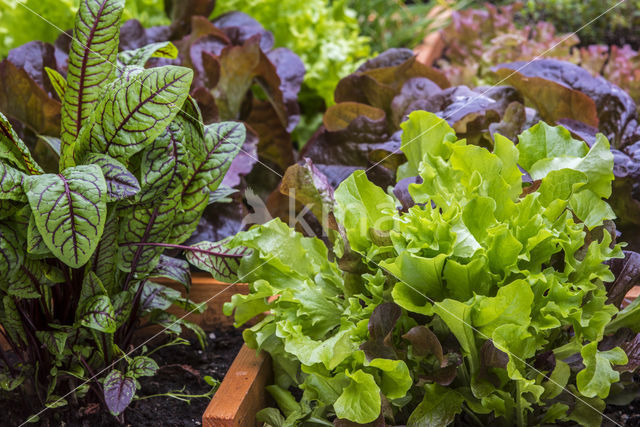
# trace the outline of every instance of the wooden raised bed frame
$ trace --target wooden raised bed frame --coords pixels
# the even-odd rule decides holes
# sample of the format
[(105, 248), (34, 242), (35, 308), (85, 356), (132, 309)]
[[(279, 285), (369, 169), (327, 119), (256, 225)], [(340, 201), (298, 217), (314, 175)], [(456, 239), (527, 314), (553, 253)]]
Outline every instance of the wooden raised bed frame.
[(267, 406), (267, 394), (265, 387), (271, 383), (272, 379), (271, 359), (264, 351), (259, 354), (244, 344), (226, 375), (221, 385), (214, 395), (203, 416), (201, 424), (205, 427), (254, 427), (258, 425), (255, 418), (257, 412)]

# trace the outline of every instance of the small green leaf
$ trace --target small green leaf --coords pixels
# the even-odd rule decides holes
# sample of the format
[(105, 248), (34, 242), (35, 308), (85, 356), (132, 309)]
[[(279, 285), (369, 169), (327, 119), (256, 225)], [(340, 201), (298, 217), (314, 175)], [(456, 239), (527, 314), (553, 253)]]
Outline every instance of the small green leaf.
[(520, 153), (519, 158), (519, 163), (525, 170), (529, 171), (534, 164), (540, 160), (547, 158), (576, 157), (582, 157), (587, 154), (588, 148), (584, 142), (572, 138), (570, 133), (564, 128), (560, 126), (551, 126), (541, 120), (540, 122), (523, 132), (519, 137), (519, 142), (517, 146)]
[(457, 140), (455, 132), (448, 124), (447, 121), (433, 114), (423, 111), (417, 111), (410, 114), (409, 120), (405, 121), (401, 126), (403, 130), (401, 148), (408, 160), (408, 164), (402, 168), (402, 174), (397, 178), (399, 179), (418, 175), (420, 163), (427, 154), (434, 156), (447, 157), (450, 151), (443, 143), (443, 141), (453, 141)]
[(393, 219), (391, 215), (395, 212), (395, 204), (392, 198), (379, 187), (369, 181), (364, 171), (356, 171), (339, 185), (335, 192), (336, 207), (335, 212), (336, 218), (345, 228), (349, 242), (355, 251), (364, 251), (371, 246), (370, 230), (390, 231), (393, 225)]
[(147, 45), (137, 49), (124, 51), (118, 54), (118, 61), (126, 66), (135, 66), (144, 67), (150, 58), (161, 58), (176, 59), (178, 55), (178, 50), (174, 44), (170, 42), (159, 42)]
[(23, 173), (7, 165), (2, 161), (0, 161), (0, 199), (9, 199), (21, 202), (26, 202), (26, 197), (22, 188), (22, 184), (24, 176)]
[(84, 326), (101, 332), (110, 333), (114, 333), (116, 329), (116, 322), (114, 310), (110, 298), (106, 295), (96, 295), (87, 300), (81, 310), (80, 323)]
[(627, 356), (621, 348), (617, 347), (607, 351), (600, 351), (596, 348), (598, 343), (594, 341), (588, 344), (582, 348), (581, 353), (585, 368), (578, 373), (576, 379), (576, 384), (581, 394), (587, 397), (592, 398), (597, 396), (603, 399), (608, 396), (611, 384), (619, 381), (619, 373), (612, 368), (612, 365), (625, 365), (628, 361)]
[(120, 162), (106, 155), (105, 154), (91, 154), (85, 159), (87, 163), (96, 165), (100, 167), (103, 173), (106, 184), (107, 192), (107, 201), (112, 202), (122, 200), (135, 195), (140, 191), (140, 185), (134, 175)]
[(128, 369), (128, 375), (138, 378), (144, 376), (154, 376), (159, 368), (156, 362), (152, 359), (148, 357), (142, 356), (136, 356), (130, 363)]
[(333, 405), (337, 417), (358, 423), (363, 424), (372, 422), (379, 417), (381, 410), (381, 405), (380, 390), (372, 375), (366, 373), (360, 370), (351, 373), (346, 370), (346, 375), (351, 381)]
[(378, 369), (381, 371), (381, 382), (380, 387), (383, 394), (390, 399), (398, 399), (406, 396), (413, 383), (412, 377), (406, 364), (402, 360), (372, 359), (369, 365)]
[(0, 372), (0, 389), (9, 392), (13, 391), (23, 383), (25, 379), (25, 376), (21, 374), (14, 377), (5, 372)]
[(54, 89), (60, 99), (63, 100), (65, 97), (65, 93), (67, 84), (66, 79), (56, 70), (45, 66), (45, 70)]
[(26, 145), (15, 132), (7, 118), (0, 112), (0, 159), (6, 160), (10, 165), (26, 173), (31, 175), (44, 173), (41, 167), (36, 163)]
[(443, 387), (437, 384), (425, 384), (425, 396), (422, 401), (411, 414), (407, 422), (407, 427), (437, 427), (446, 426), (450, 424), (455, 420), (455, 416), (461, 412), (464, 399), (459, 393), (454, 390)]
[(36, 336), (44, 345), (51, 354), (55, 356), (61, 356), (65, 349), (65, 345), (70, 333), (65, 332), (47, 331), (36, 331)]

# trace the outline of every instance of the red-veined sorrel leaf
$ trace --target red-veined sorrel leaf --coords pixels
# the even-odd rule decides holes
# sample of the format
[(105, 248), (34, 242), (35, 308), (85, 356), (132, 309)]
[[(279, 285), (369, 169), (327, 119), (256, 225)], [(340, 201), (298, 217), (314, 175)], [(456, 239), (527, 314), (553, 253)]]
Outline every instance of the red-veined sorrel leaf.
[(116, 266), (117, 242), (119, 230), (117, 218), (116, 214), (112, 212), (106, 222), (103, 233), (91, 261), (92, 269), (96, 274), (105, 288), (110, 290), (114, 287), (117, 269)]
[(215, 191), (220, 184), (232, 161), (240, 150), (246, 138), (246, 128), (242, 123), (232, 122), (223, 122), (209, 125), (205, 127), (205, 137), (204, 141), (206, 153), (205, 158), (197, 164), (195, 170), (189, 180), (185, 188), (184, 194), (189, 195), (201, 192), (206, 188), (208, 189), (207, 194), (211, 191)]
[(60, 99), (64, 99), (67, 84), (66, 79), (56, 70), (45, 66), (45, 70), (54, 89)]
[[(36, 286), (42, 286), (39, 282), (36, 284), (37, 280), (34, 274), (29, 270), (31, 270), (35, 273), (34, 265), (37, 261), (26, 259), (24, 265), (20, 267), (16, 274), (9, 276), (5, 283), (1, 286), (7, 293), (9, 295), (22, 299), (38, 298), (41, 296)], [(51, 284), (49, 283), (41, 283), (44, 284)], [(30, 267), (28, 270), (27, 266)]]
[(181, 243), (187, 240), (193, 234), (197, 227), (203, 212), (209, 201), (209, 195), (203, 191), (190, 195), (184, 195), (182, 199), (180, 209), (175, 222), (169, 241), (173, 243)]
[(110, 411), (113, 415), (118, 415), (126, 409), (134, 397), (136, 390), (136, 386), (134, 378), (124, 375), (118, 370), (112, 370), (105, 379), (103, 388), (104, 392), (105, 401)]
[(185, 185), (182, 197), (182, 211), (178, 218), (171, 236), (171, 242), (182, 242), (189, 238), (196, 228), (204, 209), (208, 203), (210, 193), (216, 190), (221, 183), (233, 160), (241, 149), (246, 137), (246, 129), (242, 123), (230, 122), (224, 122), (205, 126), (204, 151), (204, 157), (200, 158)]
[(225, 244), (230, 240), (229, 238), (218, 242), (211, 242), (205, 241), (197, 243), (191, 246), (192, 250), (186, 252), (186, 257), (189, 262), (196, 267), (202, 270), (210, 272), (215, 279), (223, 281), (232, 281), (237, 279), (237, 271), (241, 258), (250, 251), (244, 247), (230, 248)]
[(58, 283), (63, 283), (65, 279), (60, 270), (42, 261), (27, 258), (24, 262), (14, 274), (9, 276), (7, 280), (0, 285), (0, 288), (4, 289), (8, 294), (21, 298), (39, 298), (41, 294), (47, 295), (47, 287), (53, 286)]
[(118, 54), (118, 61), (126, 66), (133, 66), (144, 67), (150, 58), (164, 58), (173, 59), (177, 58), (178, 51), (175, 45), (170, 42), (159, 42), (147, 45), (137, 49), (124, 51)]
[(144, 313), (155, 309), (164, 310), (168, 309), (174, 302), (176, 300), (181, 297), (181, 293), (174, 289), (149, 281), (145, 281), (139, 286), (143, 286), (142, 294), (140, 302), (140, 310)]
[(150, 201), (164, 193), (171, 193), (181, 185), (192, 170), (191, 161), (189, 154), (185, 146), (185, 137), (181, 126), (175, 120), (166, 129), (142, 154), (141, 165), (141, 181), (142, 189), (140, 197), (141, 202)]
[(2, 324), (3, 328), (9, 335), (13, 341), (17, 343), (22, 342), (26, 343), (28, 342), (21, 318), (13, 298), (9, 296), (5, 296), (2, 300), (3, 304), (0, 308), (0, 323)]
[(36, 335), (39, 341), (50, 351), (52, 355), (57, 356), (62, 354), (65, 348), (65, 344), (67, 339), (69, 335), (67, 332), (45, 331), (36, 331)]
[(38, 230), (35, 222), (35, 218), (33, 213), (30, 218), (27, 230), (27, 244), (26, 248), (28, 253), (34, 258), (41, 258), (51, 256), (51, 252), (44, 242), (42, 236)]
[(23, 240), (22, 236), (12, 228), (4, 224), (0, 224), (0, 277), (6, 278), (14, 274), (19, 269), (22, 264), (24, 259), (24, 255), (22, 250)]
[(134, 294), (135, 293), (133, 288), (127, 289), (129, 290), (119, 292), (111, 297), (114, 310), (114, 315), (116, 323), (116, 327), (118, 328), (124, 324), (129, 320), (133, 304)]
[(114, 309), (108, 295), (96, 295), (95, 296), (88, 298), (81, 308), (80, 322), (83, 326), (103, 332), (108, 333), (114, 333), (116, 330), (116, 323)]
[(83, 125), (100, 100), (104, 84), (111, 82), (115, 75), (115, 64), (117, 57), (120, 19), (124, 8), (125, 0), (82, 0), (76, 17), (74, 35), (69, 51), (67, 84), (62, 109), (61, 148), (60, 171), (74, 165), (73, 151), (76, 140)]
[(182, 67), (168, 66), (149, 69), (130, 67), (126, 69), (122, 77), (109, 86), (102, 95), (102, 99), (91, 116), (88, 124), (83, 127), (80, 135), (81, 145), (77, 150), (76, 156), (79, 160), (88, 152), (107, 154), (116, 159), (126, 161), (133, 155), (142, 150), (158, 137), (175, 117), (186, 100), (193, 75), (193, 71)]
[(83, 281), (79, 299), (78, 305), (81, 306), (92, 297), (102, 295), (108, 295), (101, 281), (94, 272), (88, 272), (85, 276)]
[(40, 174), (44, 172), (32, 157), (26, 145), (18, 136), (5, 116), (0, 112), (0, 159), (5, 159), (14, 167), (28, 174)]
[(46, 244), (53, 254), (66, 264), (73, 268), (78, 268), (88, 261), (100, 241), (106, 219), (106, 184), (101, 169), (95, 165), (71, 167), (60, 174), (49, 174), (24, 177), (24, 186), (31, 208), (34, 212), (36, 225)]
[(0, 161), (0, 199), (9, 199), (23, 202), (26, 201), (26, 197), (22, 188), (23, 173), (5, 164), (4, 162)]
[(133, 359), (129, 365), (128, 372), (132, 377), (138, 378), (144, 376), (152, 376), (156, 373), (159, 368), (156, 362), (152, 359), (148, 357), (142, 356), (138, 356)]
[(189, 289), (191, 285), (191, 276), (188, 262), (183, 260), (170, 257), (165, 255), (161, 255), (158, 263), (154, 269), (150, 274), (150, 277), (155, 278), (167, 278), (175, 281), (181, 284), (186, 288)]
[(126, 219), (120, 224), (118, 256), (118, 269), (127, 272), (150, 272), (157, 264), (164, 248), (160, 246), (143, 245), (147, 243), (165, 243), (169, 236), (177, 213), (179, 192), (163, 196), (162, 202), (151, 206), (139, 205), (124, 209), (120, 212), (121, 218)]
[(206, 154), (203, 144), (201, 142), (205, 135), (204, 123), (201, 111), (194, 97), (188, 96), (183, 105), (182, 108), (177, 117), (181, 123), (185, 139), (185, 144), (192, 155), (199, 159), (205, 158)]
[(107, 155), (101, 154), (93, 153), (86, 157), (86, 163), (98, 165), (102, 170), (107, 186), (107, 202), (122, 200), (135, 195), (140, 191), (140, 185), (135, 177), (123, 164)]

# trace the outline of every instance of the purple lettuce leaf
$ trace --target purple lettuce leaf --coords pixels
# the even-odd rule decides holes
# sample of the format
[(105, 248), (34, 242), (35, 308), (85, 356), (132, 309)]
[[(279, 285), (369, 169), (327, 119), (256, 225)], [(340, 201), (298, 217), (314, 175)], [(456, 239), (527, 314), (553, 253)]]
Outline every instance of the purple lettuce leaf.
[(229, 38), (233, 45), (240, 45), (257, 35), (260, 39), (260, 49), (266, 52), (272, 49), (274, 44), (274, 38), (272, 33), (266, 30), (258, 21), (246, 14), (241, 12), (228, 12), (216, 18), (213, 23), (216, 27), (221, 29)]
[(610, 260), (609, 263), (611, 270), (615, 277), (615, 281), (611, 283), (606, 284), (607, 288), (607, 303), (620, 307), (628, 291), (635, 286), (640, 286), (640, 254), (632, 251), (624, 251), (625, 258), (618, 258)]
[[(601, 77), (594, 77), (587, 70), (570, 63), (553, 59), (538, 59), (529, 63), (515, 62), (500, 65), (492, 68), (501, 78), (507, 78), (506, 83), (514, 85), (528, 99), (534, 103), (543, 114), (543, 120), (554, 121), (564, 118), (579, 120), (589, 125), (598, 127), (609, 139), (614, 148), (623, 148), (639, 139), (636, 105), (632, 98), (618, 87)], [(593, 101), (593, 107), (588, 101)]]
[[(0, 79), (3, 83), (0, 87), (0, 112), (23, 123), (36, 133), (54, 136), (60, 135), (61, 104), (44, 70), (45, 66), (56, 69), (56, 64), (53, 52), (49, 45), (34, 42), (29, 48), (18, 48), (18, 52), (14, 54), (10, 52), (9, 57), (0, 63)], [(34, 58), (25, 57), (21, 54), (35, 54)], [(18, 59), (17, 65), (8, 58)], [(45, 52), (45, 56), (37, 57)]]
[(165, 0), (165, 9), (172, 22), (170, 27), (172, 38), (180, 38), (187, 34), (191, 31), (192, 18), (198, 16), (209, 16), (215, 7), (215, 0)]
[(369, 339), (359, 347), (364, 352), (369, 362), (375, 358), (398, 359), (392, 342), (392, 333), (395, 326), (402, 313), (401, 307), (392, 302), (386, 302), (377, 306), (372, 313), (368, 323)]
[(133, 19), (125, 21), (120, 28), (119, 50), (122, 51), (137, 49), (150, 44), (169, 40), (170, 34), (170, 29), (166, 26), (160, 26), (148, 28), (144, 28), (138, 20)]
[(295, 200), (311, 210), (318, 220), (322, 220), (333, 211), (334, 199), (334, 187), (332, 187), (327, 177), (316, 168), (311, 160), (304, 158), (301, 164), (296, 164), (288, 168), (282, 180), (279, 190), (282, 194), (295, 198)]

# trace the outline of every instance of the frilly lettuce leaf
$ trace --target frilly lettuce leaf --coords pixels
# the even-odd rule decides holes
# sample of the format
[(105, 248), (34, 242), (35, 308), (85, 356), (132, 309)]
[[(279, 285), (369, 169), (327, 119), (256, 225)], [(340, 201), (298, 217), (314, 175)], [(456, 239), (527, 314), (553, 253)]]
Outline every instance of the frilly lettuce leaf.
[[(458, 140), (452, 128), (434, 114), (414, 111), (403, 126), (402, 148), (408, 162), (399, 170), (414, 182), (407, 187), (414, 205), (399, 211), (404, 204), (369, 181), (364, 171), (356, 171), (335, 190), (334, 214), (343, 231), (330, 252), (320, 239), (302, 237), (277, 219), (238, 235), (231, 242), (252, 249), (254, 254), (241, 260), (240, 270), (253, 285), (250, 296), (236, 295), (226, 309), (239, 324), (264, 311), (271, 313), (258, 325), (244, 332), (249, 345), (270, 352), (276, 362), (276, 384), (285, 388), (295, 384), (304, 390), (300, 405), (316, 407), (316, 414), (334, 414), (343, 422), (369, 423), (391, 414), (409, 425), (444, 425), (452, 422), (465, 405), (485, 422), (496, 418), (509, 425), (575, 420), (584, 421), (584, 407), (599, 407), (618, 377), (615, 366), (628, 363), (623, 349), (597, 350), (618, 307), (609, 304), (605, 284), (616, 280), (605, 261), (623, 257), (620, 244), (614, 244), (612, 232), (603, 223), (614, 216), (605, 199), (611, 194), (613, 160), (606, 138), (600, 135), (591, 148), (564, 130), (541, 123), (520, 136), (518, 145), (496, 133), (492, 151)], [(429, 330), (429, 345), (422, 346), (409, 331)], [(576, 401), (571, 405), (557, 406), (557, 399)], [(636, 315), (626, 315), (617, 323), (626, 324)], [(308, 414), (295, 418), (300, 423)]]

